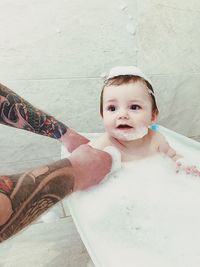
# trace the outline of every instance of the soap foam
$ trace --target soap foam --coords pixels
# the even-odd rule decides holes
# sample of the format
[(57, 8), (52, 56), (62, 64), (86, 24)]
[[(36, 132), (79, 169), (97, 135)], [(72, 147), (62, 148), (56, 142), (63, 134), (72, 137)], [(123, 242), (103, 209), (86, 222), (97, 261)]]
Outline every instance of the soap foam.
[(139, 139), (145, 136), (148, 132), (148, 128), (145, 126), (141, 126), (143, 127), (137, 127), (136, 129), (132, 129), (131, 132), (125, 132), (117, 130), (114, 130), (112, 133), (112, 135), (116, 138), (120, 140), (126, 141), (130, 141)]
[(111, 170), (109, 174), (110, 176), (110, 174), (115, 172), (121, 169), (121, 154), (117, 148), (113, 146), (108, 146), (104, 148), (104, 152), (105, 151), (111, 155), (112, 159), (112, 165)]
[(200, 198), (200, 180), (196, 177), (189, 176), (185, 174), (176, 174), (175, 169), (174, 162), (167, 157), (157, 154), (145, 159), (122, 163), (122, 168), (117, 172), (110, 175), (106, 182), (86, 191), (74, 193), (70, 198), (73, 204), (78, 219), (81, 223), (82, 232), (87, 234), (87, 239), (89, 243), (89, 247), (98, 250), (98, 256), (102, 266), (116, 267), (127, 266), (135, 266), (142, 267), (157, 266), (183, 267), (190, 266), (195, 267), (200, 266), (199, 248), (200, 240), (199, 228), (200, 222), (199, 208)]

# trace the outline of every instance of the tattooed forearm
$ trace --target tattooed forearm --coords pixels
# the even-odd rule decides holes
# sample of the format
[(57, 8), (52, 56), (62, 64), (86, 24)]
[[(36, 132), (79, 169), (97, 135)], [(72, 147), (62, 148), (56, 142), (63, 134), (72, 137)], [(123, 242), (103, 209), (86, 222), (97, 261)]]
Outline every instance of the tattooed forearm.
[(60, 200), (73, 191), (74, 183), (74, 177), (71, 163), (68, 159), (64, 159), (52, 164), (48, 166), (41, 167), (33, 171), (21, 174), (8, 176), (0, 176), (0, 242), (4, 241), (28, 225), (44, 212)]
[(60, 139), (67, 131), (68, 127), (51, 116), (34, 107), (29, 103), (12, 91), (0, 83), (0, 123), (11, 126), (17, 128), (23, 129), (42, 135), (51, 137), (56, 139)]

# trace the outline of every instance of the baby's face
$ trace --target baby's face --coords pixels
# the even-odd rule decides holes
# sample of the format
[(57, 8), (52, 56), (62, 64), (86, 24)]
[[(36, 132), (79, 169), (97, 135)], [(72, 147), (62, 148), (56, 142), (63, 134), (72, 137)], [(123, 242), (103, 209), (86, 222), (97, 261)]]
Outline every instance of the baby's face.
[(122, 136), (129, 136), (134, 135), (137, 129), (143, 129), (151, 124), (154, 118), (154, 123), (156, 118), (152, 116), (152, 106), (151, 97), (149, 93), (146, 84), (140, 81), (136, 81), (138, 82), (119, 85), (111, 85), (104, 88), (103, 99), (103, 118), (104, 126), (109, 135), (121, 140), (127, 141), (127, 138)]

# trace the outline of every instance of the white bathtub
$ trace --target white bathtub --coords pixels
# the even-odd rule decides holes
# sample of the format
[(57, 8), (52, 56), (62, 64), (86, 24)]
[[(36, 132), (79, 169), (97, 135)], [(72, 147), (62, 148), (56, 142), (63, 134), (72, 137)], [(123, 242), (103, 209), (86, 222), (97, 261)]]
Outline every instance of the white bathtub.
[[(96, 267), (134, 267), (132, 266), (140, 267), (155, 266), (164, 267), (200, 267), (200, 178), (189, 176), (182, 173), (176, 174), (174, 170), (174, 164), (171, 160), (159, 155), (156, 155), (147, 159), (134, 162), (123, 163), (122, 168), (118, 173), (114, 174), (103, 183), (93, 188), (83, 192), (77, 192), (68, 197), (68, 206), (79, 233)], [(164, 134), (171, 145), (180, 153), (186, 156), (200, 167), (200, 143), (199, 143), (160, 126), (160, 131)], [(99, 134), (85, 134), (90, 139), (95, 138)], [(62, 149), (62, 157), (68, 156), (64, 149)]]

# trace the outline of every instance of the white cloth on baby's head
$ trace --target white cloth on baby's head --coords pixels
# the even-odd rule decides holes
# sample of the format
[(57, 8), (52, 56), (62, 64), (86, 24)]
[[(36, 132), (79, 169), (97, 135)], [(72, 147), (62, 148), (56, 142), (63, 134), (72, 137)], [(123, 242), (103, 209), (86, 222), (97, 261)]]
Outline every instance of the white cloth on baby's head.
[(146, 80), (147, 81), (153, 86), (151, 81), (142, 71), (142, 70), (135, 66), (119, 66), (112, 68), (109, 73), (106, 79), (114, 78), (114, 77), (122, 75), (131, 75), (138, 76)]

